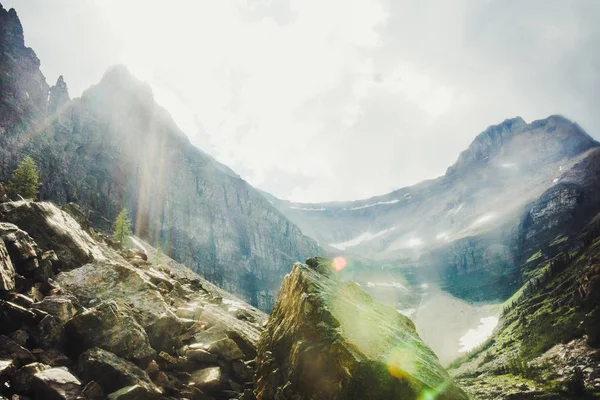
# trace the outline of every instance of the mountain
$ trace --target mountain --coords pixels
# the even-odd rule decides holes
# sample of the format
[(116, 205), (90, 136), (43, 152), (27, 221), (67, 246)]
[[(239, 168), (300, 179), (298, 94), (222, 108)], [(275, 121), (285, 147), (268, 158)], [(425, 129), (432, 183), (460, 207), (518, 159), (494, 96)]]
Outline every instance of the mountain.
[(518, 267), (541, 247), (554, 241), (558, 236), (578, 231), (600, 208), (600, 188), (597, 177), (600, 167), (600, 146), (577, 125), (559, 115), (528, 124), (520, 118), (510, 119), (482, 131), (443, 176), (362, 201), (308, 204), (270, 199), (283, 213), (307, 234), (329, 249), (329, 254), (345, 254), (350, 260), (357, 257), (375, 260), (364, 267), (364, 280), (374, 281), (373, 265), (379, 266), (380, 275), (417, 287), (421, 285), (438, 285), (445, 291), (466, 301), (498, 301), (507, 299), (522, 285), (524, 277)]
[(34, 158), (40, 170), (40, 198), (62, 204), (73, 201), (83, 207), (94, 227), (109, 231), (121, 206), (130, 210), (136, 233), (192, 269), (230, 292), (235, 293), (264, 310), (272, 308), (275, 293), (291, 263), (320, 253), (318, 245), (278, 211), (256, 190), (232, 171), (192, 145), (165, 110), (155, 102), (150, 87), (134, 78), (124, 66), (110, 68), (99, 83), (85, 91), (80, 98), (70, 99), (66, 82), (61, 75), (55, 86), (49, 87), (39, 69), (40, 63), (32, 50), (25, 47), (22, 28), (15, 11), (1, 9), (0, 68), (0, 180), (7, 180), (17, 163), (28, 154)]

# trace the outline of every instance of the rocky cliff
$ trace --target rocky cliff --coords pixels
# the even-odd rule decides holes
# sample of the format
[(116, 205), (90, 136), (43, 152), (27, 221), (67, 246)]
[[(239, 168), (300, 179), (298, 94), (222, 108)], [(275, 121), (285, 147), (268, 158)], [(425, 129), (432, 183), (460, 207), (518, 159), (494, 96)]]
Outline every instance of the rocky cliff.
[(130, 209), (136, 233), (162, 249), (174, 258), (228, 291), (235, 293), (264, 310), (270, 310), (277, 289), (290, 264), (317, 254), (320, 248), (278, 211), (258, 192), (233, 172), (190, 144), (166, 111), (155, 102), (150, 87), (136, 80), (124, 67), (112, 67), (98, 84), (86, 91), (81, 98), (70, 100), (66, 82), (61, 75), (50, 89), (39, 69), (40, 63), (32, 50), (25, 47), (21, 25), (15, 11), (1, 9), (0, 66), (0, 180), (6, 180), (19, 161), (28, 154), (34, 158), (40, 170), (40, 198), (62, 204), (74, 201), (82, 207), (94, 226), (107, 230), (122, 207)]
[(314, 258), (303, 264), (296, 264), (284, 281), (274, 309), (258, 344), (256, 393), (258, 399), (409, 399), (426, 398), (449, 399), (467, 399), (466, 395), (456, 387), (433, 353), (419, 338), (411, 321), (394, 310), (375, 301), (354, 283), (343, 283), (337, 276), (343, 262)]

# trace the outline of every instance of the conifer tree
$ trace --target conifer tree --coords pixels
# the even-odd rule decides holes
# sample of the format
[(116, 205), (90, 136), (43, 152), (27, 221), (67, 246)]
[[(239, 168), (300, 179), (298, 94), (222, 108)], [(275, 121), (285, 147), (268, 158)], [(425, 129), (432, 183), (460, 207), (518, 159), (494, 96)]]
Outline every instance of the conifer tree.
[(114, 230), (113, 237), (119, 242), (121, 249), (131, 234), (131, 222), (128, 216), (127, 211), (124, 207), (117, 217), (114, 226)]
[(12, 197), (19, 195), (26, 199), (35, 199), (38, 194), (40, 184), (38, 170), (35, 162), (30, 156), (26, 157), (12, 173), (11, 180), (7, 185), (7, 190)]

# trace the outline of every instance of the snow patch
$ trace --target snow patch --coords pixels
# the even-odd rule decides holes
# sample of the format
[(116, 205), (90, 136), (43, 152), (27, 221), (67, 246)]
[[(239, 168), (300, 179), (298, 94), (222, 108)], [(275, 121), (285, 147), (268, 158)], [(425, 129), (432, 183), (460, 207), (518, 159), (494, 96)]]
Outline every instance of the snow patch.
[(461, 353), (467, 352), (475, 348), (485, 342), (492, 334), (494, 330), (498, 323), (498, 318), (493, 316), (489, 317), (485, 317), (480, 319), (480, 324), (477, 328), (468, 330), (465, 335), (460, 338), (459, 342), (461, 346), (459, 350), (460, 354)]
[(358, 245), (361, 243), (370, 241), (387, 233), (394, 230), (396, 228), (392, 228), (383, 230), (374, 234), (369, 232), (365, 232), (354, 238), (345, 242), (334, 244), (329, 245), (339, 250), (344, 250), (350, 247), (353, 247)]
[(396, 282), (385, 282), (381, 283), (371, 282), (367, 282), (367, 287), (392, 287), (404, 290), (405, 291), (409, 291), (408, 288), (400, 283)]
[(504, 168), (509, 168), (517, 166), (517, 164), (513, 163), (506, 163), (499, 165)]
[(465, 203), (461, 203), (456, 209), (451, 209), (448, 213), (448, 215), (455, 215), (463, 208), (464, 204)]
[(448, 240), (449, 238), (449, 237), (448, 233), (444, 232), (443, 232), (436, 234), (436, 239), (439, 240)]
[(559, 178), (555, 178), (554, 180), (553, 178), (553, 183), (555, 183), (559, 181)]
[(398, 199), (395, 200), (379, 202), (362, 206), (349, 208), (348, 210), (350, 211), (363, 209), (377, 206), (382, 205), (388, 205), (397, 203), (401, 200), (396, 200)]
[(490, 221), (496, 217), (494, 213), (489, 213), (485, 215), (484, 215), (477, 219), (472, 223), (471, 227), (474, 227), (482, 225)]
[(291, 206), (290, 209), (305, 211), (326, 211), (326, 209), (324, 208), (309, 208), (297, 207)]
[(414, 308), (411, 308), (407, 309), (397, 309), (396, 311), (401, 314), (409, 318), (413, 317), (412, 316), (416, 311), (416, 309)]

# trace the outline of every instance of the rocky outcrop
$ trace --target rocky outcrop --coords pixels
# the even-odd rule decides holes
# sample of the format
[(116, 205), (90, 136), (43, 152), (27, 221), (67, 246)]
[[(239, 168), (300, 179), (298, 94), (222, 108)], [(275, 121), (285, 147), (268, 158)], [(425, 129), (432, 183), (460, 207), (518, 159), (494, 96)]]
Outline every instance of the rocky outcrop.
[(356, 285), (339, 281), (333, 264), (330, 260), (314, 258), (303, 264), (295, 264), (292, 271), (285, 279), (270, 319), (258, 345), (256, 384), (257, 399), (388, 399), (393, 398), (414, 399), (430, 396), (440, 399), (467, 399), (466, 395), (454, 384), (433, 353), (419, 338), (411, 321), (393, 309), (376, 302)]
[[(85, 91), (81, 98), (70, 101), (66, 84), (62, 76), (50, 89), (39, 71), (39, 62), (32, 50), (24, 47), (23, 32), (15, 11), (0, 11), (0, 37), (0, 181), (6, 181), (19, 161), (26, 156), (33, 156), (40, 170), (40, 198), (60, 204), (74, 202), (80, 205), (95, 227), (108, 232), (121, 207), (126, 206), (131, 212), (136, 234), (163, 248), (167, 254), (228, 291), (265, 310), (269, 310), (288, 265), (318, 253), (320, 248), (279, 212), (256, 190), (229, 169), (192, 145), (165, 110), (155, 103), (150, 87), (134, 78), (125, 67), (119, 66), (109, 69), (99, 84)], [(41, 239), (35, 239), (44, 247)]]

